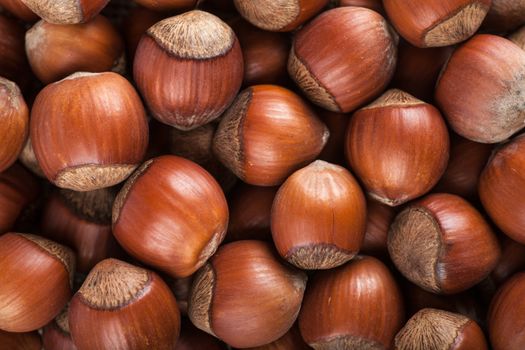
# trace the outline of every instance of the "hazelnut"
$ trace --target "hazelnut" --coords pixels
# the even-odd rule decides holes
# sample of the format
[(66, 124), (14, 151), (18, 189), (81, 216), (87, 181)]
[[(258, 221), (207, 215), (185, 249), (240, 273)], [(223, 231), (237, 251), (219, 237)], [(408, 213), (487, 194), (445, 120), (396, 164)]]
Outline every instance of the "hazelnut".
[(523, 324), (525, 324), (525, 303), (523, 297), (525, 290), (525, 273), (521, 272), (516, 274), (502, 286), (492, 300), (489, 311), (488, 318), (488, 331), (491, 344), (494, 350), (518, 350), (522, 349), (525, 342), (525, 334), (523, 331)]
[(279, 189), (273, 203), (272, 209), (271, 224), (273, 240), (281, 257), (297, 267), (304, 269), (330, 269), (346, 263), (356, 255), (360, 248), (364, 237), (366, 221), (366, 202), (362, 191), (357, 182), (350, 172), (342, 167), (318, 160), (292, 174)]
[(485, 34), (478, 34), (455, 50), (442, 72), (436, 87), (435, 98), (453, 130), (462, 136), (473, 141), (484, 143), (496, 143), (504, 140), (523, 128), (525, 120), (525, 105), (523, 95), (525, 80), (525, 51), (521, 50), (517, 45), (506, 39), (498, 36)]
[(396, 214), (395, 208), (392, 207), (370, 198), (367, 198), (367, 213), (365, 235), (360, 252), (364, 254), (371, 255), (384, 261), (388, 259), (388, 254), (387, 243), (389, 227)]
[(180, 333), (180, 315), (175, 298), (166, 284), (156, 273), (115, 259), (106, 259), (99, 263), (93, 268), (80, 288), (71, 301), (69, 312), (69, 327), (73, 341), (79, 350), (120, 349), (147, 349), (170, 350), (174, 348)]
[(170, 288), (177, 300), (177, 304), (182, 315), (187, 316), (188, 304), (189, 297), (191, 287), (193, 280), (193, 275), (187, 277), (181, 278), (176, 278), (172, 280), (169, 284)]
[(273, 186), (281, 184), (291, 173), (314, 160), (319, 154), (326, 143), (329, 136), (328, 129), (317, 117), (307, 103), (294, 93), (284, 88), (273, 85), (256, 85), (242, 91), (222, 118), (213, 141), (213, 149), (220, 161), (242, 180), (249, 184), (263, 186)]
[(345, 114), (319, 109), (317, 111), (320, 118), (326, 125), (329, 131), (330, 136), (318, 158), (331, 163), (342, 165), (346, 164), (346, 161), (344, 153), (346, 134), (350, 118)]
[(363, 256), (358, 256), (346, 265), (333, 269), (316, 273), (308, 285), (303, 304), (299, 317), (299, 326), (303, 339), (312, 347), (318, 349), (387, 349), (391, 348), (395, 334), (401, 328), (404, 317), (403, 303), (400, 291), (388, 268), (375, 258)]
[(115, 185), (126, 179), (140, 163), (145, 153), (148, 141), (148, 127), (143, 105), (136, 91), (128, 81), (118, 74), (109, 72), (101, 73), (78, 72), (73, 74), (62, 80), (47, 86), (38, 94), (31, 112), (31, 139), (36, 157), (47, 178), (57, 186), (78, 191), (89, 191)]
[(479, 197), (484, 208), (490, 217), (498, 227), (507, 235), (514, 240), (521, 243), (525, 243), (525, 233), (523, 229), (525, 222), (525, 218), (522, 214), (525, 209), (525, 203), (523, 199), (525, 195), (525, 135), (523, 134), (516, 137), (496, 150), (481, 174), (479, 181)]
[(22, 165), (29, 170), (34, 174), (41, 178), (45, 178), (45, 175), (36, 158), (30, 137), (28, 137), (26, 142), (19, 156), (19, 160)]
[(0, 77), (0, 168), (0, 172), (4, 171), (12, 165), (16, 161), (24, 146), (28, 136), (29, 130), (29, 111), (21, 92), (17, 85), (13, 82), (4, 78)]
[(382, 0), (336, 0), (336, 4), (340, 7), (345, 6), (351, 6), (362, 7), (370, 9), (375, 11), (383, 15), (384, 17), (384, 10), (382, 2)]
[(0, 295), (0, 329), (11, 332), (26, 332), (36, 330), (44, 326), (54, 318), (66, 304), (71, 296), (75, 259), (73, 252), (69, 249), (56, 243), (35, 235), (14, 233), (6, 233), (0, 237)]
[(175, 155), (188, 159), (195, 162), (200, 165), (210, 173), (219, 183), (225, 192), (228, 192), (235, 184), (237, 180), (236, 176), (222, 164), (212, 151), (212, 142), (217, 126), (215, 123), (210, 123), (191, 130), (184, 131), (161, 124), (161, 125), (170, 129), (165, 136), (169, 153)]
[(467, 290), (467, 291), (451, 295), (436, 294), (425, 290), (412, 283), (405, 280), (402, 290), (406, 302), (407, 312), (410, 317), (423, 309), (430, 308), (443, 310), (463, 315), (479, 323), (485, 323), (485, 309), (481, 299), (478, 294), (479, 292), (474, 288)]
[(162, 156), (147, 161), (131, 176), (118, 195), (114, 203), (112, 219), (114, 236), (126, 251), (143, 262), (151, 265), (175, 277), (188, 277), (203, 265), (209, 257), (213, 255), (226, 234), (228, 219), (228, 209), (226, 199), (219, 185), (209, 173), (193, 162), (176, 156)]
[(394, 349), (399, 350), (423, 350), (432, 349), (455, 350), (468, 349), (487, 350), (488, 346), (483, 332), (477, 323), (462, 315), (442, 310), (427, 308), (420, 311), (413, 316), (408, 321), (395, 337), (395, 342)]
[(233, 0), (237, 11), (248, 21), (254, 25), (264, 30), (271, 31), (290, 31), (296, 28), (318, 13), (324, 7), (328, 4), (329, 0), (280, 0), (276, 1), (254, 0)]
[(87, 22), (96, 16), (107, 4), (110, 0), (91, 0), (87, 1), (83, 0), (63, 0), (59, 1), (41, 0), (19, 0), (23, 3), (31, 10), (47, 22), (57, 24), (75, 24)]
[(189, 320), (184, 319), (182, 323), (180, 336), (178, 340), (174, 350), (200, 350), (198, 349), (207, 350), (225, 350), (226, 348), (218, 339), (200, 330), (193, 326)]
[(289, 331), (296, 319), (300, 309), (307, 278), (303, 272), (282, 264), (276, 254), (268, 243), (257, 241), (244, 240), (227, 244), (219, 248), (216, 254), (199, 271), (194, 278), (189, 305), (189, 316), (194, 325), (226, 342), (233, 347), (244, 348), (261, 346), (277, 340)]
[(62, 79), (71, 74), (79, 71), (92, 72), (100, 72), (112, 70), (118, 73), (123, 73), (125, 69), (124, 44), (119, 34), (107, 18), (98, 16), (86, 23), (71, 25), (59, 25), (46, 22), (42, 19), (27, 31), (25, 45), (28, 58), (32, 70), (39, 79), (46, 84)]
[(136, 6), (131, 9), (125, 18), (122, 27), (123, 35), (126, 45), (127, 57), (131, 67), (133, 62), (138, 45), (142, 36), (147, 30), (149, 28), (166, 17), (163, 13), (154, 11), (140, 6)]
[(489, 10), (492, 0), (384, 0), (383, 4), (387, 14), (393, 25), (402, 36), (413, 45), (420, 47), (436, 47), (452, 45), (468, 39), (478, 30)]
[(392, 260), (400, 272), (408, 279), (422, 288), (435, 293), (452, 294), (466, 290), (483, 280), (496, 266), (501, 254), (498, 241), (488, 224), (477, 210), (470, 204), (459, 196), (448, 194), (431, 194), (412, 204), (397, 215), (391, 226), (388, 238), (388, 249)]
[(233, 30), (216, 16), (206, 12), (196, 10), (162, 20), (149, 28), (142, 38), (137, 48), (134, 63), (134, 79), (154, 117), (164, 123), (182, 130), (189, 130), (205, 124), (219, 117), (234, 99), (242, 83), (243, 63), (241, 48)]
[(446, 168), (449, 155), (449, 137), (445, 122), (436, 108), (402, 91), (394, 89), (386, 92), (378, 99), (371, 104), (355, 112), (350, 121), (346, 138), (346, 155), (352, 169), (362, 182), (371, 197), (390, 206), (396, 206), (418, 197), (429, 191), (439, 180)]
[(311, 350), (312, 348), (307, 345), (302, 338), (297, 323), (286, 334), (277, 340), (271, 343), (258, 347), (248, 348), (248, 350)]
[(388, 23), (381, 15), (369, 9), (357, 7), (341, 7), (324, 12), (294, 34), (288, 65), (288, 73), (312, 102), (330, 111), (347, 113), (376, 97), (383, 91), (392, 77), (395, 69), (397, 50), (397, 36)]

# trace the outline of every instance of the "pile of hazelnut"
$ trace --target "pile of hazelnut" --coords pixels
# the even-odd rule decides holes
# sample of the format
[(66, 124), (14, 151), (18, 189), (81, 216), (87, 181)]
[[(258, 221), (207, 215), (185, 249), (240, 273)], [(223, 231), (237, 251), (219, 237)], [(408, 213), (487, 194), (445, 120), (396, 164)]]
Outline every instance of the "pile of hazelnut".
[(0, 350), (215, 350), (219, 349), (330, 350), (525, 350), (525, 134), (520, 134), (525, 126), (525, 0), (134, 0), (0, 0)]

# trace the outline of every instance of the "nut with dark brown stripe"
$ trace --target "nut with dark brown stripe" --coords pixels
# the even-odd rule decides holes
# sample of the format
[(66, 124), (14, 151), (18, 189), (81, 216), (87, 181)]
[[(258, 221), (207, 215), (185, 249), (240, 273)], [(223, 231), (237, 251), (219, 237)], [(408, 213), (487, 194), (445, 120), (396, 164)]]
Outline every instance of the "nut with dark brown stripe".
[(273, 203), (271, 224), (273, 240), (281, 256), (289, 262), (302, 269), (330, 269), (346, 263), (356, 255), (360, 248), (364, 237), (366, 221), (366, 203), (364, 195), (356, 180), (349, 171), (342, 167), (318, 160), (292, 174), (280, 188)]

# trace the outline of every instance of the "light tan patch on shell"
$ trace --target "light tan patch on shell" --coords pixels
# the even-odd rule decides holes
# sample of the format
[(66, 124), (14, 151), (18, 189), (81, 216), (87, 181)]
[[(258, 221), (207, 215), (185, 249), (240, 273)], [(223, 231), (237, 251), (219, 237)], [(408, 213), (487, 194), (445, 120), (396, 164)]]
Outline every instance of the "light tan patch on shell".
[(55, 319), (55, 321), (59, 329), (65, 333), (69, 334), (70, 333), (69, 324), (69, 319), (68, 315), (69, 307), (69, 302), (64, 309), (61, 312)]
[(154, 159), (150, 159), (142, 164), (139, 169), (138, 169), (131, 175), (117, 195), (114, 201), (112, 211), (112, 222), (113, 224), (117, 222), (122, 208), (127, 198), (129, 192), (134, 184), (137, 180), (153, 163)]
[[(0, 97), (2, 100), (2, 104), (6, 101), (10, 108), (14, 110), (19, 110), (22, 106), (23, 99), (21, 91), (17, 85), (17, 84), (5, 78), (0, 77)], [(4, 104), (2, 107), (4, 110), (6, 107)]]
[(482, 23), (489, 9), (487, 5), (476, 1), (475, 3), (471, 3), (464, 7), (447, 19), (437, 24), (432, 28), (428, 30), (423, 39), (424, 44), (428, 47), (438, 47), (452, 45), (465, 40), (474, 34), (478, 29)]
[(289, 54), (288, 65), (288, 71), (291, 77), (308, 97), (312, 101), (318, 105), (331, 111), (340, 112), (340, 108), (335, 100), (335, 98), (313, 75), (300, 59), (296, 56), (294, 47), (293, 46)]
[(188, 315), (195, 326), (208, 333), (214, 335), (211, 324), (211, 310), (215, 281), (215, 273), (210, 263), (207, 263), (196, 273), (190, 293), (188, 308)]
[(439, 225), (433, 216), (423, 208), (419, 207), (409, 207), (401, 212), (395, 219), (390, 228), (388, 236), (388, 249), (393, 262), (406, 278), (427, 290), (437, 293), (441, 290), (438, 279), (437, 271), (436, 267), (441, 247), (441, 234)]
[(277, 31), (284, 28), (295, 20), (299, 16), (301, 8), (299, 0), (274, 0), (270, 1), (250, 0), (235, 0), (234, 3), (238, 11), (243, 17), (256, 26), (262, 29), (270, 31)]
[(332, 244), (312, 244), (307, 246), (298, 247), (287, 252), (285, 259), (292, 264), (302, 269), (308, 270), (321, 269), (330, 269), (342, 265), (350, 260), (355, 256), (356, 252), (347, 251)]
[(246, 89), (237, 96), (233, 103), (224, 114), (214, 136), (212, 147), (214, 153), (225, 166), (241, 179), (245, 176), (243, 140), (243, 129), (244, 119), (247, 113), (252, 97), (252, 89)]
[(48, 22), (56, 24), (72, 24), (81, 23), (83, 19), (82, 9), (78, 0), (21, 0), (26, 6), (39, 16)]
[(56, 186), (77, 191), (90, 191), (115, 185), (125, 180), (133, 171), (138, 166), (133, 164), (123, 164), (103, 165), (89, 164), (66, 168), (58, 173), (53, 182)]
[(382, 344), (373, 340), (359, 337), (347, 336), (340, 336), (331, 339), (309, 344), (312, 347), (316, 350), (348, 349), (371, 350), (387, 350)]
[(401, 106), (412, 106), (426, 103), (409, 94), (399, 89), (390, 89), (370, 104), (361, 109), (363, 110), (386, 107)]
[(430, 349), (439, 350), (447, 350), (451, 349), (462, 328), (470, 321), (467, 317), (457, 314), (441, 310), (426, 308), (418, 312), (413, 316), (398, 333), (395, 338), (395, 350), (426, 350)]
[(486, 129), (494, 130), (489, 141), (492, 143), (500, 142), (510, 137), (516, 132), (525, 126), (525, 52), (524, 56), (522, 68), (517, 69), (514, 79), (504, 82), (505, 88), (499, 96), (494, 96), (492, 106), (493, 115), (498, 118), (492, 118), (492, 123)]
[(207, 12), (197, 10), (193, 10), (174, 17), (167, 18), (155, 24), (147, 30), (147, 34), (155, 40), (158, 44), (172, 55), (180, 58), (191, 59), (207, 59), (223, 55), (230, 51), (235, 41), (236, 37), (233, 31), (227, 24), (217, 17)]
[(106, 259), (96, 265), (88, 275), (78, 292), (84, 301), (92, 307), (103, 310), (110, 310), (122, 307), (139, 297), (144, 293), (151, 279), (150, 274), (147, 270), (116, 259)]
[(76, 264), (74, 252), (69, 248), (55, 242), (36, 235), (30, 234), (24, 234), (20, 233), (16, 234), (32, 242), (37, 245), (42, 249), (61, 262), (69, 275), (70, 285), (72, 288)]

